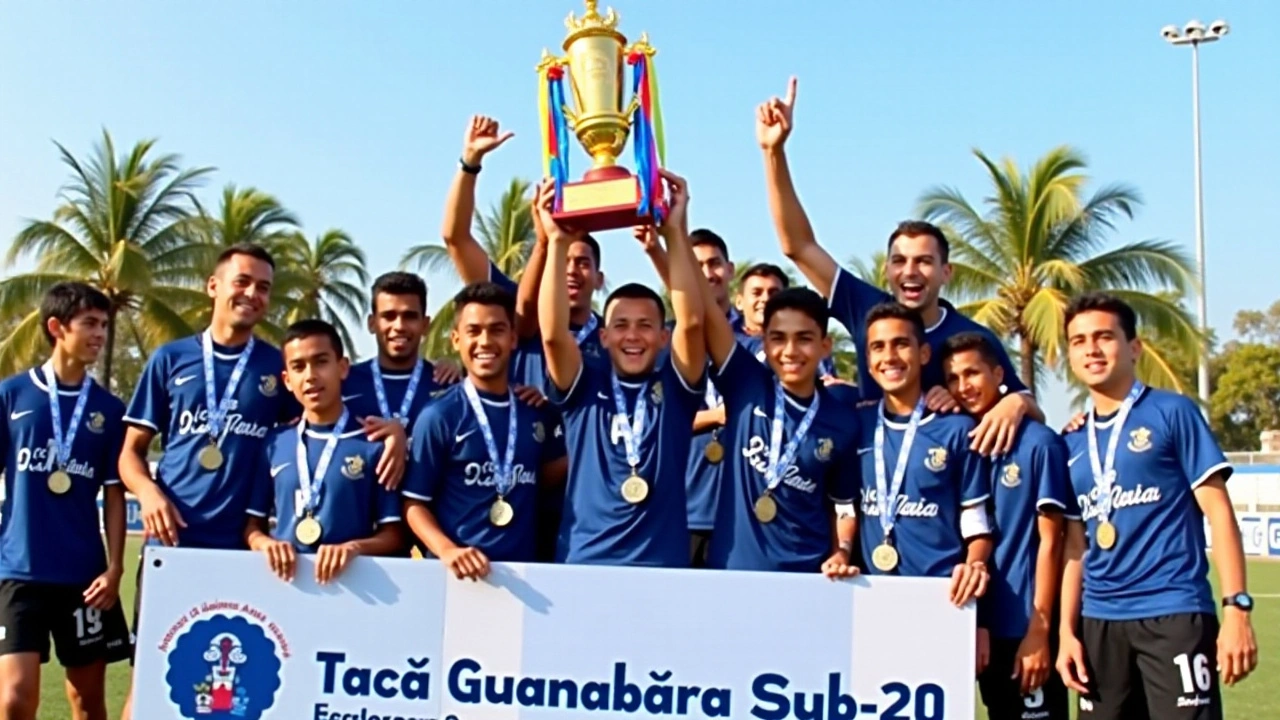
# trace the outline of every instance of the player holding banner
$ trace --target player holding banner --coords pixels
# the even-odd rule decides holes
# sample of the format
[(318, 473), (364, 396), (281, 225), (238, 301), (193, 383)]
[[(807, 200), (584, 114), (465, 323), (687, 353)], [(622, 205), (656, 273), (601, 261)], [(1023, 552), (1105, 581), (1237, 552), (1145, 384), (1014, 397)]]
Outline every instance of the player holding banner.
[[(268, 435), (257, 464), (244, 539), (249, 549), (265, 553), (270, 567), (280, 578), (291, 582), (296, 571), (296, 553), (315, 554), (315, 578), (321, 585), (332, 581), (359, 555), (388, 555), (399, 549), (402, 539), (399, 495), (379, 485), (373, 471), (383, 450), (383, 444), (368, 440), (361, 425), (341, 400), (341, 386), (349, 366), (338, 331), (324, 320), (302, 320), (287, 328), (283, 345), (285, 385), (304, 408), (297, 426), (278, 427)], [(274, 529), (267, 528), (270, 517), (277, 519)]]
[[(1233, 471), (1196, 406), (1185, 396), (1146, 387), (1136, 379), (1135, 366), (1142, 349), (1133, 308), (1106, 293), (1089, 293), (1074, 299), (1064, 313), (1071, 372), (1089, 388), (1093, 408), (1084, 427), (1066, 434), (1073, 497), (1069, 498), (1058, 668), (1068, 686), (1081, 693), (1079, 717), (1094, 720), (1202, 720), (1223, 718), (1219, 680), (1231, 685), (1247, 676), (1257, 664), (1257, 647), (1250, 619), (1253, 601), (1246, 591), (1245, 564), (1239, 531), (1225, 483)], [(1212, 529), (1212, 551), (1222, 590), (1223, 619), (1220, 628), (1208, 575), (1204, 519)]]
[(488, 574), (490, 561), (528, 562), (534, 559), (536, 530), (543, 519), (537, 511), (538, 485), (563, 483), (567, 467), (563, 436), (556, 412), (517, 400), (508, 367), (517, 342), (514, 296), (496, 283), (469, 284), (454, 297), (455, 325), (450, 338), (468, 373), (463, 382), (439, 395), (415, 422), (410, 463), (404, 488), (406, 519), (415, 536), (459, 578), (480, 579)]
[[(68, 699), (76, 718), (106, 718), (104, 682), (106, 664), (127, 659), (131, 652), (129, 629), (118, 597), (125, 541), (125, 501), (116, 466), (122, 440), (123, 403), (94, 381), (87, 370), (97, 359), (106, 337), (110, 302), (100, 291), (79, 282), (56, 284), (46, 292), (40, 309), (43, 331), (54, 349), (46, 363), (0, 382), (0, 452), (5, 464), (0, 492), (0, 717), (15, 720), (35, 720), (40, 700), (41, 666), (50, 660), (51, 639), (65, 673)], [(103, 517), (100, 525), (97, 497), (103, 493)], [(105, 526), (108, 548), (104, 556), (102, 531)]]
[[(665, 330), (663, 301), (651, 288), (632, 283), (616, 289), (606, 301), (602, 341), (610, 356), (609, 369), (587, 364), (568, 326), (569, 300), (562, 274), (569, 245), (579, 237), (554, 221), (555, 185), (547, 179), (539, 189), (538, 209), (549, 236), (549, 256), (540, 288), (539, 311), (551, 399), (562, 409), (571, 457), (557, 560), (567, 563), (688, 567), (690, 551), (684, 474), (694, 417), (703, 400), (706, 366), (706, 347), (699, 281), (690, 263), (681, 263), (671, 271), (671, 294), (676, 323), (674, 331)], [(670, 192), (669, 215), (659, 229), (671, 253), (689, 253), (686, 233), (687, 187), (682, 179), (662, 171)], [(671, 353), (659, 364), (659, 355), (670, 337)]]

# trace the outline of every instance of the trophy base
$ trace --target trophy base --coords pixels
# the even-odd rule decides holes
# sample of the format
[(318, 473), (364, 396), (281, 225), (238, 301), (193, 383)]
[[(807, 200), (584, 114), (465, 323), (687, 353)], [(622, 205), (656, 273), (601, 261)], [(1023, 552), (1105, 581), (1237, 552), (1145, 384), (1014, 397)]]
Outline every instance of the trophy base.
[(640, 192), (638, 179), (623, 168), (615, 166), (588, 171), (584, 180), (565, 184), (563, 188), (562, 210), (554, 214), (555, 219), (584, 232), (598, 232), (653, 224), (653, 217), (649, 214), (639, 214)]

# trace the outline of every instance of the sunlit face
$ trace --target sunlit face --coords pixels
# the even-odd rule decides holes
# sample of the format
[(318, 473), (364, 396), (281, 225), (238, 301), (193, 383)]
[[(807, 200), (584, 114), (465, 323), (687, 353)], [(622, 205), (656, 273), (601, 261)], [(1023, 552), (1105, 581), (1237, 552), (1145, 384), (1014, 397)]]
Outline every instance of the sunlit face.
[(590, 311), (593, 294), (603, 286), (604, 277), (597, 267), (591, 246), (585, 242), (579, 241), (570, 244), (567, 253), (566, 280), (570, 305), (574, 309)]
[(459, 355), (469, 375), (477, 379), (489, 380), (507, 375), (510, 358), (517, 344), (517, 338), (512, 319), (501, 305), (472, 302), (463, 306), (455, 316), (455, 325), (451, 333), (452, 346)]
[(979, 350), (974, 349), (954, 353), (945, 361), (943, 370), (948, 389), (951, 395), (956, 398), (968, 413), (975, 415), (982, 415), (997, 403), (1000, 398), (1000, 387), (1003, 382), (1003, 369), (998, 364), (992, 365), (985, 360)]
[(368, 318), (368, 330), (376, 336), (380, 352), (389, 360), (404, 362), (417, 357), (422, 338), (430, 323), (418, 296), (414, 294), (397, 295), (379, 292), (374, 299), (375, 308)]
[(652, 373), (659, 352), (666, 346), (669, 339), (669, 331), (663, 326), (660, 307), (650, 298), (616, 298), (606, 309), (605, 325), (601, 332), (601, 342), (609, 353), (615, 369), (619, 374), (634, 376)]
[(693, 246), (692, 250), (702, 272), (708, 283), (715, 301), (719, 307), (727, 307), (729, 287), (734, 274), (734, 265), (725, 259), (719, 248), (712, 244), (707, 243)]
[(770, 318), (764, 334), (764, 349), (767, 362), (784, 387), (791, 389), (807, 389), (814, 384), (819, 363), (831, 352), (832, 339), (823, 332), (816, 320), (800, 310), (792, 308), (776, 310)]
[(1120, 383), (1127, 383), (1133, 378), (1136, 361), (1142, 351), (1141, 340), (1127, 338), (1118, 315), (1097, 309), (1078, 313), (1067, 325), (1068, 355), (1072, 371), (1081, 382), (1090, 388), (1101, 389)]
[(941, 250), (936, 240), (928, 235), (903, 235), (896, 238), (890, 247), (886, 260), (886, 276), (896, 299), (908, 308), (919, 309), (936, 304), (942, 287), (950, 280), (952, 272), (950, 264), (942, 261)]
[(883, 318), (871, 324), (867, 330), (867, 358), (868, 368), (873, 379), (886, 394), (895, 394), (919, 385), (923, 365), (928, 362), (930, 350), (927, 344), (922, 345), (910, 320), (895, 318)]
[(743, 316), (746, 326), (753, 329), (762, 329), (764, 324), (764, 309), (769, 299), (784, 289), (784, 285), (780, 279), (771, 275), (756, 275), (744, 279), (740, 286), (737, 301), (737, 308)]
[(232, 328), (241, 330), (250, 329), (258, 323), (265, 314), (268, 308), (274, 273), (271, 265), (264, 261), (245, 254), (236, 254), (226, 260), (207, 281), (207, 293), (213, 300), (213, 316), (228, 318)]
[(321, 412), (335, 408), (341, 401), (341, 387), (349, 369), (349, 360), (345, 357), (338, 357), (330, 338), (324, 335), (315, 335), (286, 342), (282, 349), (285, 367), (284, 380), (286, 386), (306, 411)]
[(53, 336), (56, 345), (60, 347), (63, 353), (85, 365), (90, 365), (96, 362), (106, 341), (109, 318), (105, 311), (94, 309), (87, 309), (75, 314), (68, 323), (64, 324), (56, 318), (50, 318), (46, 327)]

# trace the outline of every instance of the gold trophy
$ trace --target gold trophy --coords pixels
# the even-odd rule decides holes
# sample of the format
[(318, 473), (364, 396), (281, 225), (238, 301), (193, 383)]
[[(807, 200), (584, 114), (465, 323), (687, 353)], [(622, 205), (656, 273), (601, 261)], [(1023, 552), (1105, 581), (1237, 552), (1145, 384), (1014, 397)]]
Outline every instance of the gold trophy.
[[(661, 116), (652, 58), (656, 51), (649, 45), (645, 34), (628, 47), (626, 37), (617, 30), (618, 16), (611, 7), (602, 17), (597, 10), (598, 0), (585, 0), (586, 12), (579, 20), (571, 11), (565, 22), (568, 33), (563, 43), (565, 58), (552, 57), (545, 49), (538, 67), (544, 175), (554, 177), (558, 188), (554, 217), (587, 232), (661, 223), (663, 186), (657, 172), (664, 155)], [(593, 162), (581, 181), (568, 181), (569, 134), (571, 130)], [(637, 163), (635, 175), (617, 163), (631, 134)], [(631, 67), (632, 100), (624, 105), (624, 85), (627, 67)], [(573, 98), (573, 107), (569, 107), (564, 91), (566, 73)]]

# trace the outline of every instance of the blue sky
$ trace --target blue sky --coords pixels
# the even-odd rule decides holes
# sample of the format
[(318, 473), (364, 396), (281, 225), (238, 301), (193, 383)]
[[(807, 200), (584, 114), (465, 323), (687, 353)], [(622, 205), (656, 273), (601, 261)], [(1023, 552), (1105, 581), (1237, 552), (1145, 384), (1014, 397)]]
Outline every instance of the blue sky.
[[(932, 184), (956, 185), (976, 203), (987, 190), (971, 147), (1026, 163), (1064, 142), (1084, 150), (1097, 183), (1130, 182), (1146, 200), (1135, 221), (1121, 227), (1113, 242), (1159, 237), (1193, 246), (1190, 51), (1169, 46), (1158, 35), (1162, 25), (1227, 18), (1233, 33), (1202, 51), (1202, 104), (1210, 323), (1228, 338), (1236, 309), (1265, 307), (1277, 298), (1275, 241), (1264, 211), (1280, 196), (1280, 82), (1280, 4), (1169, 0), (1158, 3), (903, 2), (891, 4), (740, 1), (613, 0), (629, 39), (646, 30), (657, 50), (670, 167), (690, 179), (692, 223), (714, 228), (729, 241), (734, 258), (778, 259), (752, 127), (754, 105), (783, 90), (791, 73), (801, 79), (791, 156), (798, 187), (821, 240), (839, 258), (870, 255)], [(0, 12), (0, 237), (12, 237), (26, 217), (47, 217), (66, 176), (51, 140), (87, 155), (105, 126), (121, 148), (154, 136), (160, 151), (180, 153), (187, 164), (218, 168), (203, 196), (211, 201), (225, 183), (252, 185), (275, 194), (301, 217), (309, 234), (343, 227), (365, 248), (373, 274), (393, 267), (411, 244), (437, 241), (444, 194), (456, 165), (464, 124), (473, 112), (494, 115), (517, 136), (486, 162), (478, 200), (488, 206), (515, 174), (532, 179), (540, 172), (534, 68), (543, 47), (558, 51), (568, 11), (582, 12), (579, 0), (469, 0), (465, 2), (176, 2), (80, 3), (7, 3)], [(657, 280), (629, 235), (604, 235), (604, 267), (611, 282)], [(433, 309), (458, 289), (453, 277), (429, 277)], [(1066, 397), (1055, 384), (1043, 398), (1053, 422), (1066, 419)], [(570, 171), (579, 176), (588, 163), (578, 151)]]

